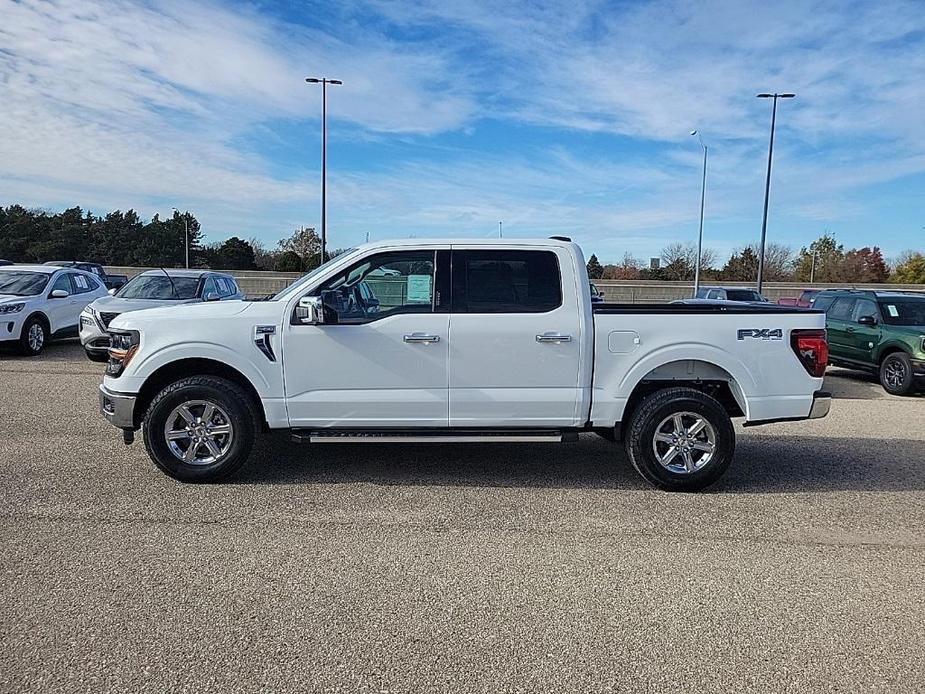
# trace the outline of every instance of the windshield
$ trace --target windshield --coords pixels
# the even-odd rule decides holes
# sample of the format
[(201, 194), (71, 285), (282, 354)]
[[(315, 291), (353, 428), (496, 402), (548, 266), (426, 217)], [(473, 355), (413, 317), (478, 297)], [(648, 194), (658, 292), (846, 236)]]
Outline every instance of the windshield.
[(44, 290), (48, 283), (50, 275), (45, 273), (27, 272), (12, 270), (0, 270), (0, 294), (19, 296), (32, 296), (40, 294)]
[(881, 311), (884, 322), (891, 325), (908, 326), (925, 326), (925, 297), (921, 298), (908, 298), (884, 300), (880, 302)]
[(727, 291), (727, 299), (733, 301), (747, 301), (758, 302), (763, 301), (763, 298), (756, 292), (752, 290), (737, 290), (731, 289)]
[[(199, 277), (170, 277), (163, 275), (140, 275), (129, 281), (117, 294), (118, 298), (131, 299), (154, 300), (185, 300), (197, 298), (199, 283)], [(176, 290), (174, 294), (174, 286)]]
[(353, 255), (358, 250), (355, 248), (351, 248), (330, 259), (325, 263), (299, 278), (294, 282), (283, 289), (269, 300), (277, 300), (283, 298), (297, 287), (303, 287), (310, 284), (310, 279), (328, 269), (331, 264), (335, 262), (339, 262)]

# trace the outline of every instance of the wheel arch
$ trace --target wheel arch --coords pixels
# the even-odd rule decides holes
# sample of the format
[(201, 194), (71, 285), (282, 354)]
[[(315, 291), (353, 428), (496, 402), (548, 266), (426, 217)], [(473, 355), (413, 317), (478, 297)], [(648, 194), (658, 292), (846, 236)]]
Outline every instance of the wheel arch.
[(22, 330), (24, 330), (27, 323), (34, 318), (36, 318), (44, 324), (48, 340), (51, 336), (51, 325), (48, 317), (42, 310), (36, 310), (29, 314), (22, 324)]
[(674, 387), (685, 387), (700, 391), (715, 398), (724, 408), (730, 417), (748, 417), (748, 400), (736, 377), (726, 369), (707, 359), (678, 359), (663, 363), (651, 369), (637, 380), (631, 391), (622, 414), (621, 421), (627, 422), (643, 398), (656, 391)]
[(912, 356), (907, 348), (897, 343), (893, 342), (894, 343), (889, 343), (883, 346), (880, 350), (877, 357), (877, 365), (880, 366), (889, 355), (899, 352), (903, 352), (910, 356)]
[(134, 413), (134, 424), (138, 428), (149, 405), (160, 391), (169, 384), (189, 376), (208, 375), (224, 378), (240, 386), (249, 394), (261, 418), (261, 428), (268, 429), (266, 413), (257, 390), (251, 381), (242, 373), (230, 365), (209, 358), (184, 358), (161, 365), (147, 377), (136, 398)]

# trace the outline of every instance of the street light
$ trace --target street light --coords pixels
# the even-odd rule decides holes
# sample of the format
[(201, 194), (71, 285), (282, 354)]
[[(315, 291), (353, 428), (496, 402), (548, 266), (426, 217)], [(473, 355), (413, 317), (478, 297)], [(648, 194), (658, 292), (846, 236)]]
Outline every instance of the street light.
[(757, 290), (760, 295), (762, 289), (766, 239), (767, 222), (769, 199), (769, 194), (774, 137), (776, 118), (776, 109), (778, 99), (785, 99), (794, 98), (796, 94), (790, 93), (762, 93), (757, 95), (757, 98), (769, 98), (773, 99), (769, 149), (764, 205), (761, 237), (758, 262)]
[[(189, 236), (188, 217), (188, 213), (184, 213), (185, 243), (185, 267), (189, 270)], [(178, 209), (174, 207), (171, 208), (176, 214), (180, 214)]]
[(326, 88), (328, 84), (335, 85), (343, 85), (342, 81), (334, 79), (308, 77), (305, 82), (312, 84), (322, 84), (322, 154), (321, 219), (321, 263), (323, 264), (326, 259)]
[(699, 290), (700, 276), (700, 270), (702, 254), (703, 229), (704, 219), (705, 187), (707, 168), (707, 154), (708, 150), (701, 137), (698, 130), (691, 130), (690, 136), (697, 136), (699, 144), (702, 148), (703, 152), (702, 190), (701, 194), (700, 219), (697, 254), (694, 285), (693, 297), (696, 298)]

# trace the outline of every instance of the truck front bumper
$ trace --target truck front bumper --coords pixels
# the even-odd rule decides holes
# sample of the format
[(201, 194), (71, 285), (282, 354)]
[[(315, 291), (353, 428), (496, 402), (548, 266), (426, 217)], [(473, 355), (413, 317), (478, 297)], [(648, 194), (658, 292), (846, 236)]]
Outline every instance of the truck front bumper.
[(124, 430), (128, 429), (133, 431), (137, 428), (135, 424), (134, 413), (137, 397), (133, 395), (111, 391), (101, 385), (99, 389), (99, 401), (101, 414), (109, 423), (116, 427)]

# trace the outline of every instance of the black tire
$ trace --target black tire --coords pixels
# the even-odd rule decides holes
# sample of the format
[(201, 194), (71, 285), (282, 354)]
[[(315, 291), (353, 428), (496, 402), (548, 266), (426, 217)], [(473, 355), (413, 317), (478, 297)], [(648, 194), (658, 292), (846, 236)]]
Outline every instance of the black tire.
[(904, 352), (895, 352), (890, 354), (882, 361), (879, 371), (879, 380), (885, 391), (893, 395), (903, 396), (912, 394), (915, 388), (912, 364), (909, 355)]
[[(195, 483), (210, 483), (225, 480), (239, 470), (247, 461), (253, 449), (258, 431), (258, 412), (250, 394), (233, 382), (214, 376), (195, 376), (184, 378), (169, 385), (156, 395), (148, 407), (142, 425), (145, 447), (153, 462), (166, 474), (180, 481)], [(172, 452), (165, 433), (168, 418), (182, 404), (203, 401), (216, 405), (231, 425), (230, 443), (220, 459), (210, 463), (191, 464), (184, 461)], [(179, 445), (183, 446), (188, 442), (184, 438)]]
[(86, 348), (85, 349), (85, 353), (88, 359), (93, 362), (102, 363), (108, 362), (109, 358), (108, 353), (104, 352), (103, 353), (92, 351)]
[[(25, 356), (37, 356), (41, 354), (49, 338), (49, 330), (47, 325), (41, 317), (37, 315), (31, 316), (24, 322), (19, 340), (17, 345), (19, 353)], [(39, 340), (37, 344), (30, 338), (30, 334), (35, 329), (40, 329), (41, 333)]]
[[(735, 448), (735, 433), (730, 417), (722, 405), (714, 398), (698, 390), (682, 387), (671, 387), (654, 392), (643, 398), (631, 415), (624, 439), (625, 450), (630, 461), (639, 474), (652, 484), (666, 491), (695, 492), (704, 489), (717, 481), (725, 472), (731, 463)], [(661, 425), (675, 429), (673, 415), (687, 412), (682, 418), (682, 429), (686, 430), (699, 418), (709, 424), (693, 437), (686, 435), (677, 447), (667, 443), (654, 444), (656, 434)], [(658, 461), (654, 448), (656, 444), (666, 458), (673, 447), (678, 463), (671, 459), (667, 464), (686, 468), (683, 472), (672, 469)], [(711, 443), (707, 438), (712, 435), (712, 455), (699, 467), (695, 467), (706, 455), (706, 451), (696, 450), (694, 446), (707, 446)], [(688, 455), (693, 462), (694, 469), (688, 472), (684, 457)]]

